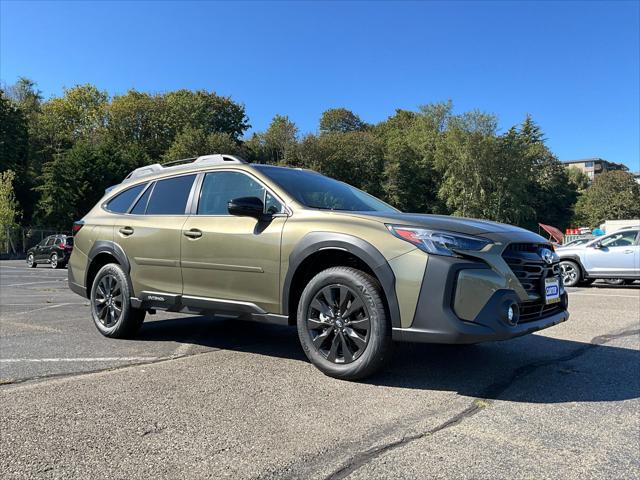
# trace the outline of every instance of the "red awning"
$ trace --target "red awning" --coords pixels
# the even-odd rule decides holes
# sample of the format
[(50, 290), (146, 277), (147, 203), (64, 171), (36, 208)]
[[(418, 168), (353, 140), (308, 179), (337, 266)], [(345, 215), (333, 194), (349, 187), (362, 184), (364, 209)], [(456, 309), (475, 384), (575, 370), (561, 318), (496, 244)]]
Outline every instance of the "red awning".
[(539, 227), (540, 227), (548, 233), (553, 239), (559, 243), (562, 243), (564, 236), (562, 232), (557, 228), (552, 226), (540, 223), (539, 222)]

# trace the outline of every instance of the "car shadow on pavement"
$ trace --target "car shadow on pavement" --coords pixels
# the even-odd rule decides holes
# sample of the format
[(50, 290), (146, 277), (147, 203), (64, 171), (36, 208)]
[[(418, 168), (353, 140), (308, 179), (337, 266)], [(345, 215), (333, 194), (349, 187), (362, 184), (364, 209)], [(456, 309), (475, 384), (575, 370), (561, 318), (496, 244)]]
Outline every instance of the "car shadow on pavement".
[[(503, 342), (493, 342), (475, 345), (396, 344), (394, 357), (386, 369), (361, 383), (405, 389), (451, 391), (469, 397), (531, 403), (552, 403), (618, 401), (640, 398), (640, 350), (599, 344), (612, 339), (603, 337), (592, 343), (560, 339), (533, 334)], [(145, 322), (136, 341), (165, 341), (189, 343), (215, 349), (238, 351), (308, 362), (299, 345), (295, 328), (216, 318), (194, 316), (174, 319)], [(626, 337), (639, 335), (637, 330), (624, 333)]]

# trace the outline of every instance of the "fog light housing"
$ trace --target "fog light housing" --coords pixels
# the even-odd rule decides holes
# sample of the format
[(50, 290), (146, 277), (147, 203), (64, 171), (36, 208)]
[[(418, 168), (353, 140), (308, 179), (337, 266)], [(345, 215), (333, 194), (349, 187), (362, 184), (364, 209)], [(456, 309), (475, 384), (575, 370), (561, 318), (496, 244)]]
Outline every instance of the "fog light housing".
[(516, 302), (508, 302), (505, 304), (504, 315), (504, 319), (509, 325), (513, 326), (517, 325), (519, 318), (519, 308)]

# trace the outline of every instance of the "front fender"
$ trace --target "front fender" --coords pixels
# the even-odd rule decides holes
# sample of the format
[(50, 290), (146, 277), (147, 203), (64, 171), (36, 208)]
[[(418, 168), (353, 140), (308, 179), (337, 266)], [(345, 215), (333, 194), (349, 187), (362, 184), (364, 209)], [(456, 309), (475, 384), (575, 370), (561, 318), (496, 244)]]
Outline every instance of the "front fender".
[(399, 307), (395, 289), (396, 280), (390, 265), (382, 254), (373, 245), (362, 239), (351, 235), (332, 232), (312, 232), (305, 235), (298, 243), (289, 256), (289, 267), (285, 278), (282, 295), (282, 310), (285, 315), (289, 315), (289, 295), (294, 275), (303, 261), (311, 255), (321, 250), (333, 248), (349, 252), (360, 259), (373, 271), (381, 285), (386, 298), (393, 327), (401, 327)]

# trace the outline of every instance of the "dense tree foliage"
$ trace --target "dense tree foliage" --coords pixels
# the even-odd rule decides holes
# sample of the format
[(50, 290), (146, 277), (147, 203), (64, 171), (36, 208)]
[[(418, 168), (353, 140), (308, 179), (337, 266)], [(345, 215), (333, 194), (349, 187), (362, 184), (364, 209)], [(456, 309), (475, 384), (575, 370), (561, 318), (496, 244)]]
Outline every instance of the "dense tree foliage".
[(606, 220), (631, 219), (640, 218), (640, 186), (635, 180), (632, 174), (622, 171), (610, 171), (596, 176), (592, 184), (579, 199), (576, 206), (576, 218), (587, 225), (598, 226)]
[[(598, 180), (589, 189), (589, 179), (576, 169), (566, 169), (547, 147), (541, 129), (530, 117), (503, 133), (498, 131), (496, 116), (477, 111), (455, 114), (451, 102), (424, 105), (414, 111), (397, 110), (390, 118), (371, 126), (346, 108), (331, 108), (320, 115), (318, 133), (301, 135), (295, 123), (285, 115), (276, 115), (266, 130), (244, 137), (249, 125), (244, 106), (212, 92), (184, 90), (153, 94), (133, 90), (112, 97), (92, 85), (80, 85), (65, 89), (62, 96), (44, 100), (32, 81), (23, 77), (0, 93), (0, 170), (16, 172), (11, 183), (24, 223), (67, 229), (103, 195), (105, 188), (120, 181), (129, 171), (142, 165), (213, 153), (236, 153), (254, 162), (310, 168), (356, 186), (405, 211), (462, 215), (513, 223), (536, 230), (538, 222), (550, 223), (562, 228), (570, 224), (577, 198), (579, 218), (591, 226), (603, 219), (639, 214), (627, 204), (637, 205), (637, 188), (621, 178)], [(609, 216), (609, 205), (615, 213)]]

